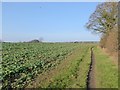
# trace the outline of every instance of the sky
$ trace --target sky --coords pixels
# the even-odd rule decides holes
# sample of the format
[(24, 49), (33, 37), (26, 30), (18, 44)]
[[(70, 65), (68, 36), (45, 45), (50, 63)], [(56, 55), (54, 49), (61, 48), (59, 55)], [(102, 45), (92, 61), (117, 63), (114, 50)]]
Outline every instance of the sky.
[(24, 41), (29, 41), (34, 39), (38, 39), (42, 37), (45, 42), (60, 42), (79, 41), (99, 41), (100, 37), (97, 35), (93, 34), (88, 30), (85, 27), (85, 25), (88, 21), (91, 14), (95, 11), (96, 7), (98, 4), (98, 2), (15, 2), (3, 2), (2, 5), (2, 40), (5, 41), (15, 42)]

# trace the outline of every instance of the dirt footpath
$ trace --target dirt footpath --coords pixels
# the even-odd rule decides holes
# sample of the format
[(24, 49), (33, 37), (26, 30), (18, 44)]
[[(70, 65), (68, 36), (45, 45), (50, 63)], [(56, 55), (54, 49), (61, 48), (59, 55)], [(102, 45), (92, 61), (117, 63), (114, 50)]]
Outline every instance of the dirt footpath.
[(96, 83), (95, 78), (95, 58), (93, 50), (93, 46), (91, 49), (91, 63), (89, 69), (89, 71), (87, 77), (87, 90), (89, 90), (91, 88), (96, 88), (96, 84), (94, 83)]

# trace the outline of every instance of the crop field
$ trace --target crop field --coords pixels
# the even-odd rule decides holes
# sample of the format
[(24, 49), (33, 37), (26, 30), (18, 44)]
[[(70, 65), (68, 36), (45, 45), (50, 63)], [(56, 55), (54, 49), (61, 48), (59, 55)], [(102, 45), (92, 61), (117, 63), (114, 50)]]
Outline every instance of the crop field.
[[(102, 61), (97, 62), (97, 58), (99, 58), (100, 60), (99, 51), (102, 52), (97, 48), (97, 44), (89, 43), (3, 43), (2, 46), (2, 65), (1, 69), (2, 69), (1, 73), (0, 78), (2, 82), (2, 89), (11, 88), (87, 88), (87, 82), (88, 74), (91, 62), (91, 48), (95, 46), (96, 58), (96, 68), (97, 66), (96, 72), (98, 77), (96, 77), (98, 80), (98, 84), (95, 86), (106, 88), (104, 87), (109, 87), (109, 85), (114, 88), (117, 88), (117, 78), (118, 76), (117, 71), (117, 67), (114, 65), (112, 65), (112, 62)], [(110, 83), (108, 83), (111, 79), (107, 81), (105, 81), (105, 85), (101, 86), (100, 82), (104, 82), (105, 79), (103, 80), (100, 72), (104, 73), (103, 72), (100, 68), (99, 64), (97, 63), (101, 63), (108, 71), (109, 73), (109, 69), (110, 67), (111, 73), (112, 74), (104, 75), (107, 79), (111, 78), (114, 80)], [(109, 68), (102, 63), (106, 62), (109, 67)], [(104, 56), (100, 58), (104, 59), (105, 56), (101, 55)], [(117, 77), (114, 79), (112, 78)]]
[(61, 1), (54, 0), (54, 2), (48, 2), (48, 0), (41, 0), (38, 2), (31, 2), (31, 0), (27, 0), (27, 2), (22, 2), (22, 0), (19, 0), (19, 2), (14, 2), (10, 0), (1, 0), (0, 4), (2, 9), (1, 22), (2, 26), (0, 32), (0, 90), (30, 90), (38, 89), (39, 90), (44, 89), (51, 90), (55, 89), (59, 90), (70, 89), (79, 89), (77, 90), (85, 89), (83, 90), (99, 89), (100, 87), (101, 90), (108, 89), (118, 90), (120, 83), (119, 76), (120, 76), (118, 68), (118, 58), (120, 55), (120, 33), (119, 28), (120, 24), (118, 23), (119, 19), (119, 15), (118, 15), (120, 3), (115, 0), (109, 2), (105, 1), (97, 2), (98, 1), (92, 2), (87, 2), (84, 0), (80, 2), (73, 2), (66, 0), (65, 2)]

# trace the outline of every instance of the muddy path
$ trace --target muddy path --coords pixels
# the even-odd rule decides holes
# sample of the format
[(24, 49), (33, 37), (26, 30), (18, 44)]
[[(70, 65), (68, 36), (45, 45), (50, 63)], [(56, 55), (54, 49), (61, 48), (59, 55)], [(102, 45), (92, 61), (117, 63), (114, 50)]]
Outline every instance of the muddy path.
[(87, 90), (90, 90), (92, 88), (96, 88), (95, 82), (96, 84), (95, 77), (95, 57), (93, 49), (93, 46), (91, 49), (91, 61), (88, 73), (87, 78), (87, 83), (86, 81), (87, 86)]

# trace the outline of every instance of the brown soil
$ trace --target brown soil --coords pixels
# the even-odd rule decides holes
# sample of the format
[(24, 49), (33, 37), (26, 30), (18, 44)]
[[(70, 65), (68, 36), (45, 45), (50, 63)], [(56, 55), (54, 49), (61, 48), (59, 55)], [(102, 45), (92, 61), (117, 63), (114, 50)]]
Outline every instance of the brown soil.
[(95, 58), (93, 50), (93, 48), (91, 48), (91, 63), (88, 74), (88, 80), (87, 78), (88, 82), (87, 80), (88, 84), (87, 82), (88, 86), (87, 84), (87, 89), (94, 88), (96, 88), (96, 84), (95, 73), (96, 69), (95, 71)]

